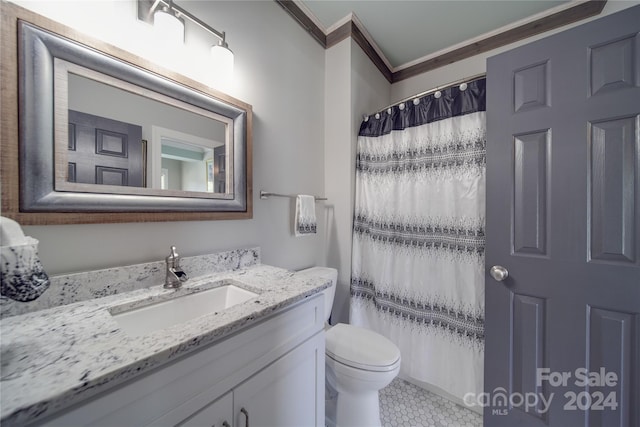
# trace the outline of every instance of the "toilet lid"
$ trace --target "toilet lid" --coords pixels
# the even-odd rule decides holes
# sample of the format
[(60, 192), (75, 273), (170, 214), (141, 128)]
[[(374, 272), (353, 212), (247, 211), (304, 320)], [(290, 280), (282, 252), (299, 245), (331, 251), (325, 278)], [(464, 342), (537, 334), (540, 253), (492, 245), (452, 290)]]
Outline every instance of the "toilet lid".
[(346, 324), (337, 324), (329, 329), (326, 333), (326, 355), (337, 361), (355, 368), (373, 371), (388, 371), (395, 368), (400, 358), (400, 352), (396, 345), (385, 337), (368, 329)]

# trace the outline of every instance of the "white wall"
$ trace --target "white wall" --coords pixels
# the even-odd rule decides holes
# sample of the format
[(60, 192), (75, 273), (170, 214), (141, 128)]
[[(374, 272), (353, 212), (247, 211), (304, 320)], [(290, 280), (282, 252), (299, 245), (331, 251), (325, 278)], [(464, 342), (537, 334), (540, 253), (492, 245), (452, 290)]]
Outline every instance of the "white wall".
[(351, 234), (350, 225), (352, 213), (350, 209), (353, 195), (350, 170), (352, 169), (351, 146), (352, 131), (350, 117), (351, 81), (350, 77), (351, 51), (351, 41), (347, 39), (327, 50), (325, 56), (326, 67), (325, 81), (325, 193), (328, 199), (326, 217), (326, 265), (338, 269), (338, 281), (332, 314), (332, 323), (343, 322), (348, 318), (348, 311), (351, 246)]
[(390, 85), (358, 45), (351, 39), (346, 39), (326, 51), (325, 110), (325, 191), (330, 201), (327, 205), (327, 265), (338, 269), (338, 282), (332, 315), (332, 323), (348, 322), (351, 268), (351, 243), (353, 212), (355, 189), (355, 165), (357, 136), (363, 114), (373, 111), (376, 106), (387, 103), (389, 98)]
[[(324, 50), (274, 1), (209, 2), (178, 1), (179, 4), (215, 28), (227, 32), (227, 40), (235, 55), (234, 81), (216, 87), (252, 105), (254, 116), (253, 138), (254, 146), (254, 220), (43, 226), (25, 226), (25, 233), (40, 240), (40, 255), (46, 270), (51, 274), (95, 269), (164, 259), (171, 245), (177, 246), (179, 253), (187, 256), (246, 246), (262, 246), (263, 263), (289, 268), (301, 268), (323, 262), (324, 241), (324, 211), (320, 210), (319, 235), (295, 239), (292, 232), (292, 202), (287, 199), (259, 200), (259, 189), (284, 193), (303, 193), (320, 195), (324, 193)], [(154, 44), (150, 26), (136, 21), (135, 2), (131, 0), (113, 1), (16, 1), (19, 5), (130, 51), (207, 84), (216, 83), (216, 74), (209, 60), (209, 46), (218, 40), (188, 24), (187, 42), (183, 52), (170, 52)]]
[(182, 182), (183, 171), (182, 170), (183, 166), (183, 162), (175, 159), (163, 158), (161, 162), (162, 169), (166, 169), (168, 179), (167, 184), (167, 188), (173, 190), (181, 190), (183, 185)]
[[(600, 15), (551, 31), (474, 56), (393, 84), (391, 90), (391, 103), (410, 97), (418, 93), (429, 90), (436, 87), (471, 76), (482, 73), (486, 73), (486, 59), (500, 53), (545, 37), (581, 24), (635, 5), (640, 3), (638, 0), (609, 0)], [(386, 105), (381, 105), (377, 108), (382, 108)]]
[(207, 173), (206, 166), (204, 161), (197, 162), (185, 161), (181, 161), (182, 165), (182, 190), (205, 192), (207, 191)]

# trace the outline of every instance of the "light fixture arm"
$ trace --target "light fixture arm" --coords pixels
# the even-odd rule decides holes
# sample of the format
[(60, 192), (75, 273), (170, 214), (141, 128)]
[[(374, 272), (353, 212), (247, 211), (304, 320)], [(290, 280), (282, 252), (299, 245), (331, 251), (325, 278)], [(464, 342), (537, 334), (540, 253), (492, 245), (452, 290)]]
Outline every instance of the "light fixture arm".
[(225, 32), (218, 31), (207, 24), (181, 7), (175, 4), (172, 0), (168, 1), (162, 0), (155, 0), (150, 10), (149, 14), (152, 15), (159, 5), (161, 4), (166, 7), (170, 10), (177, 12), (181, 16), (183, 16), (207, 31), (211, 33), (220, 39), (220, 44), (226, 47)]

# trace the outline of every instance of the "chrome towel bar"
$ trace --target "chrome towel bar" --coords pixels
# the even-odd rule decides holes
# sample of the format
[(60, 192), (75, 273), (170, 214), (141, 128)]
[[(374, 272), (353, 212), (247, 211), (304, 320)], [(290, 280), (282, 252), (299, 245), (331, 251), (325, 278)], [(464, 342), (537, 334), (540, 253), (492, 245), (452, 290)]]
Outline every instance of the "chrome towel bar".
[[(292, 195), (282, 194), (270, 192), (262, 191), (261, 189), (260, 194), (260, 198), (263, 199), (267, 199), (270, 197), (282, 197), (295, 199), (298, 195)], [(317, 201), (321, 201), (328, 200), (327, 198), (314, 196), (315, 200)]]

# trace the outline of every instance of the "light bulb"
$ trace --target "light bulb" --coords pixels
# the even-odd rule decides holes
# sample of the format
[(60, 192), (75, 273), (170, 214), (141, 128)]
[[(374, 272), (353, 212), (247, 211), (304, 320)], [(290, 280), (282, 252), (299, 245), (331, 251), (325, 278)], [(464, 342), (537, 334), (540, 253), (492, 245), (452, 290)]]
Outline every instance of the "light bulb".
[(219, 74), (222, 79), (227, 80), (232, 76), (234, 67), (234, 57), (233, 52), (226, 46), (225, 42), (224, 45), (222, 44), (215, 45), (211, 47), (211, 53), (214, 63), (215, 70), (216, 74)]
[(158, 38), (163, 45), (181, 46), (184, 42), (184, 25), (181, 20), (168, 10), (156, 10), (154, 14), (154, 28)]

